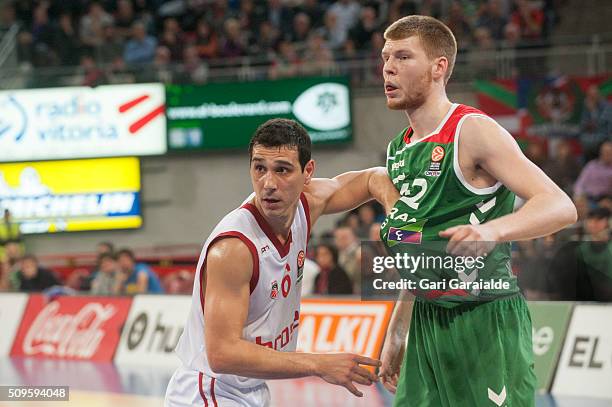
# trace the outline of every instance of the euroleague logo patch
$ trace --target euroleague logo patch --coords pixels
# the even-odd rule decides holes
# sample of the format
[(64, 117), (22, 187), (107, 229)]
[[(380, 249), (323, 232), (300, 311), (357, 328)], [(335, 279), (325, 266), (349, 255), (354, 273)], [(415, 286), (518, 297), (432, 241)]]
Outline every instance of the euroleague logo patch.
[(433, 162), (437, 162), (441, 161), (444, 157), (445, 156), (445, 152), (444, 148), (440, 146), (436, 146), (433, 150), (431, 155), (431, 159)]
[(303, 250), (302, 250), (298, 253), (297, 260), (297, 282), (301, 281), (303, 277), (303, 272), (305, 261), (305, 254)]
[(275, 279), (271, 284), (271, 289), (270, 298), (272, 299), (276, 299), (278, 295), (279, 290), (278, 283)]

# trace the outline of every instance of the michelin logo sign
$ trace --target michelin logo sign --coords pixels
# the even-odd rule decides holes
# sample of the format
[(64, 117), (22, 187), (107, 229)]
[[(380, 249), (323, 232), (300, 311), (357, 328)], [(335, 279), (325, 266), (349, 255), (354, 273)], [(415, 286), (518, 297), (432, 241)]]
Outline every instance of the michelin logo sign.
[(95, 88), (78, 87), (9, 91), (0, 91), (0, 161), (6, 162), (136, 155), (157, 155), (166, 153), (165, 91), (161, 84), (140, 84), (103, 86)]
[(142, 220), (140, 214), (140, 192), (139, 161), (134, 158), (113, 158), (109, 159), (61, 161), (19, 164), (0, 164), (0, 210), (8, 209), (19, 224), (22, 233), (41, 233), (67, 231), (130, 228), (140, 227)]

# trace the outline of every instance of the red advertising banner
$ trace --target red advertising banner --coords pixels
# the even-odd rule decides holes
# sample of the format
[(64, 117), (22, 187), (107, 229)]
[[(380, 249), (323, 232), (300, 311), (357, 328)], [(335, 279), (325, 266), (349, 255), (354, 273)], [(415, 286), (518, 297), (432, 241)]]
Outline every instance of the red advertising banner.
[(132, 298), (76, 297), (61, 297), (50, 300), (42, 295), (31, 295), (25, 311), (11, 351), (11, 356), (24, 356), (60, 359), (103, 361), (111, 361), (118, 344), (122, 327), (126, 320), (132, 302)]

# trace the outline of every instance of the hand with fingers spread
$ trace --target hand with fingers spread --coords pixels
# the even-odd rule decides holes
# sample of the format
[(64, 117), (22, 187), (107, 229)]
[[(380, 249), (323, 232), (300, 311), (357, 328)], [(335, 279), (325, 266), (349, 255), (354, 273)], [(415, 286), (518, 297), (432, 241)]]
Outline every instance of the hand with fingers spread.
[(394, 395), (396, 391), (405, 350), (405, 341), (400, 338), (394, 338), (388, 337), (385, 341), (381, 355), (381, 360), (382, 364), (379, 373), (384, 387)]
[(316, 374), (328, 383), (342, 386), (358, 397), (362, 397), (364, 394), (355, 387), (354, 382), (364, 385), (370, 385), (378, 380), (376, 374), (361, 365), (377, 367), (381, 365), (380, 361), (363, 356), (353, 354), (343, 353), (341, 354), (318, 354), (315, 361), (316, 367)]
[(462, 225), (451, 227), (439, 233), (439, 237), (448, 238), (447, 252), (452, 255), (461, 256), (470, 256), (474, 257), (481, 256), (485, 256), (493, 250), (498, 239), (495, 231), (490, 228), (485, 224), (481, 225)]

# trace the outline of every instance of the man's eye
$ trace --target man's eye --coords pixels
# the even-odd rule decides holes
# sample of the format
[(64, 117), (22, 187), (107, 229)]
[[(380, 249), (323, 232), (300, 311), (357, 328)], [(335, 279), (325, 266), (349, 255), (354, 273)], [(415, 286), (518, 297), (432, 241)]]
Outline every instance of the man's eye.
[(260, 165), (256, 165), (255, 168), (256, 171), (261, 172), (259, 171), (264, 171), (265, 169), (264, 167)]
[(277, 172), (282, 173), (287, 173), (288, 171), (288, 169), (284, 167), (280, 167), (282, 168), (278, 168), (277, 171)]

